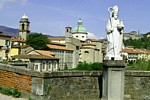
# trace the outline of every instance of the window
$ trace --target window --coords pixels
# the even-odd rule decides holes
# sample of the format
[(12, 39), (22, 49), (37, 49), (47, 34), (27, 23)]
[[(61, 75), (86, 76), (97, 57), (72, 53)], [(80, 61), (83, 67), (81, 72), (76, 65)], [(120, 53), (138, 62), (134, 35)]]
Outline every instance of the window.
[(79, 50), (79, 46), (76, 46), (76, 50)]
[(5, 43), (6, 46), (9, 46), (10, 44), (10, 40), (6, 40)]
[(0, 48), (1, 50), (3, 46), (0, 46)]
[(34, 66), (35, 70), (38, 70), (38, 65), (36, 65)]
[(35, 71), (39, 70), (39, 64), (37, 63), (35, 64), (34, 62), (34, 70), (37, 70)]
[(84, 36), (81, 37), (84, 38)]
[(69, 32), (69, 29), (67, 29), (66, 32)]
[(24, 30), (24, 26), (26, 25), (22, 24), (22, 30)]
[(56, 66), (57, 62), (55, 61), (54, 60), (53, 66), (54, 70), (56, 70)]
[(89, 51), (84, 51), (84, 53), (89, 53)]
[(52, 63), (50, 60), (48, 64), (48, 69), (51, 69)]
[(77, 36), (76, 36), (77, 38), (79, 37)]
[(46, 62), (44, 60), (42, 63), (42, 69), (46, 69)]

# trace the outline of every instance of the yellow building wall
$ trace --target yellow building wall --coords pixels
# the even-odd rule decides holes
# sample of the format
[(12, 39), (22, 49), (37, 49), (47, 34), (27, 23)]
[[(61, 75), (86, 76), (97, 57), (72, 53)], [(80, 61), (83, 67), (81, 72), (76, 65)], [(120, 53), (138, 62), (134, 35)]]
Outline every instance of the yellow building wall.
[(11, 56), (18, 55), (19, 53), (19, 49), (17, 48), (11, 48), (11, 52), (10, 50)]
[(0, 58), (4, 57), (5, 59), (5, 50), (0, 50)]
[(0, 46), (5, 46), (5, 38), (0, 37)]
[[(5, 46), (5, 38), (1, 37), (0, 38), (0, 46)], [(5, 50), (2, 50), (1, 48), (0, 53), (0, 58), (5, 58), (6, 54), (5, 56)]]

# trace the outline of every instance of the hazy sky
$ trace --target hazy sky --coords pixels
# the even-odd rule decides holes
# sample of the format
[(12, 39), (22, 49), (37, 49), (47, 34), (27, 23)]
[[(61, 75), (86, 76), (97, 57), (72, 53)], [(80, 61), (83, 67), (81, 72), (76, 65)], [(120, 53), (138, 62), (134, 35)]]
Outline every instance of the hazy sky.
[(88, 32), (92, 33), (98, 38), (105, 37), (106, 35), (105, 28), (109, 15), (108, 10), (107, 12), (108, 7), (111, 7), (115, 5), (118, 5), (120, 11), (119, 14), (119, 19), (123, 19), (125, 27), (125, 32), (136, 31), (140, 30), (140, 33), (145, 33), (150, 31), (150, 0), (0, 0), (0, 25), (8, 26), (14, 28), (18, 28), (19, 26), (19, 22), (24, 13), (25, 12), (29, 18), (30, 22), (30, 31), (35, 32), (39, 32), (44, 33), (55, 36), (64, 36), (65, 32), (65, 28), (66, 26), (70, 26), (73, 28), (77, 26), (77, 22), (79, 18), (81, 18), (83, 22), (83, 26), (87, 29)]

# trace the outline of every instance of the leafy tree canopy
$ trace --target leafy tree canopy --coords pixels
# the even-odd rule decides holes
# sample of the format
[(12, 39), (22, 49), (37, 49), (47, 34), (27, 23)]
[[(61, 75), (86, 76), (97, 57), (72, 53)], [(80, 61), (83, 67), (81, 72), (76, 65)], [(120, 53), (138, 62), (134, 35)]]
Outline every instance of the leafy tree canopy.
[(32, 47), (37, 50), (46, 50), (49, 48), (45, 45), (51, 42), (50, 41), (47, 36), (42, 34), (43, 33), (33, 33), (35, 34), (30, 34), (28, 35), (26, 40), (26, 44), (31, 46)]

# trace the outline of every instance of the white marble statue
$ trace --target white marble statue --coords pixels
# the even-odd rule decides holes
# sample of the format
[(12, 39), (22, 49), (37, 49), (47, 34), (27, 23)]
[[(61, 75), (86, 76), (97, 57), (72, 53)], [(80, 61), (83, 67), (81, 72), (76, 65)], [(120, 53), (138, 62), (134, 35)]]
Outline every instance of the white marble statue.
[(107, 44), (106, 55), (104, 59), (107, 60), (122, 60), (121, 54), (120, 53), (122, 49), (123, 37), (123, 35), (124, 25), (122, 20), (118, 19), (118, 12), (119, 10), (117, 4), (116, 6), (108, 8), (108, 10), (110, 14), (110, 20), (109, 18), (108, 22), (106, 26), (107, 38)]

